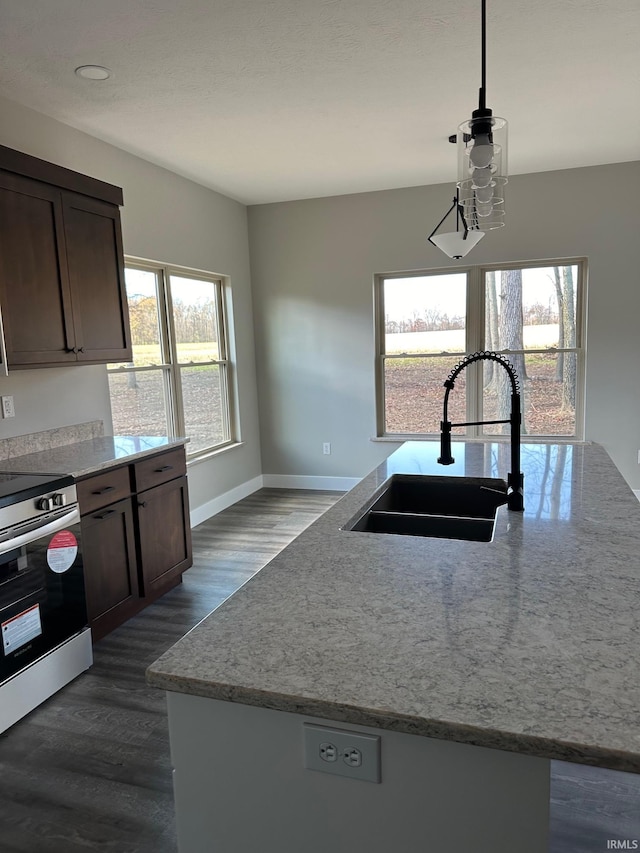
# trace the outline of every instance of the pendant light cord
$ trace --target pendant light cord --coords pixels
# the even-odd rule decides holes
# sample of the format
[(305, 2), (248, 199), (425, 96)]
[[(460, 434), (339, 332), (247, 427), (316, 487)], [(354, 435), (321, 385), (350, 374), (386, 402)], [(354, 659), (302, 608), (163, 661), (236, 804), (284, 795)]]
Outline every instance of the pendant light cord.
[(481, 86), (479, 94), (479, 109), (485, 109), (486, 105), (486, 24), (486, 0), (481, 0)]

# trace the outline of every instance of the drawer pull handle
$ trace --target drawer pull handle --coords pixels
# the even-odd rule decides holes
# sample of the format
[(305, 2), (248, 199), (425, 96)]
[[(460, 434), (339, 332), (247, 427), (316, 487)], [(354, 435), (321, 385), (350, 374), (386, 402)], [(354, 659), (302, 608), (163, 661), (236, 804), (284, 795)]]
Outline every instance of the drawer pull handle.
[(101, 514), (96, 515), (92, 516), (96, 519), (100, 520), (105, 518), (110, 515), (115, 513), (117, 511), (112, 509), (108, 510)]
[(162, 473), (168, 470), (170, 470), (174, 467), (171, 465), (165, 465), (161, 467), (154, 470), (155, 473)]
[(138, 506), (142, 508), (143, 508), (147, 506), (147, 502), (145, 501), (140, 501), (139, 503), (138, 501)]
[(115, 487), (111, 486), (107, 486), (100, 489), (92, 492), (93, 495), (102, 495), (115, 490)]

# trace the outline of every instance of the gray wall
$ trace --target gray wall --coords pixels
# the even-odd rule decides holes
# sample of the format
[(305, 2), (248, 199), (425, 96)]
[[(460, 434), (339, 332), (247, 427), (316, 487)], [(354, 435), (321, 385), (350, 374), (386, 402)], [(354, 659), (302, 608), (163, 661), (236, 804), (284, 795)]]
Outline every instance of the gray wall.
[[(369, 441), (375, 434), (373, 273), (459, 266), (425, 240), (450, 202), (453, 184), (440, 185), (249, 207), (252, 278), (255, 317), (263, 470), (267, 474), (357, 476), (365, 474), (393, 448), (386, 444)], [(586, 415), (586, 438), (603, 443), (632, 488), (640, 488), (638, 453), (640, 446), (640, 346), (638, 335), (640, 292), (637, 257), (638, 195), (640, 188), (640, 162), (512, 177), (508, 186), (507, 228), (488, 234), (467, 259), (473, 264), (584, 256), (589, 261)], [(332, 441), (332, 456), (322, 456), (323, 441)]]
[[(243, 205), (20, 105), (0, 99), (0, 143), (123, 187), (125, 204), (122, 213), (124, 249), (127, 254), (211, 271), (231, 276), (235, 340), (233, 350), (243, 445), (190, 467), (189, 476), (192, 509), (261, 474), (246, 209)], [(0, 437), (7, 437), (100, 418), (110, 430), (110, 409), (105, 366), (16, 371), (8, 379), (0, 377), (0, 393), (15, 395), (16, 420), (0, 420)]]

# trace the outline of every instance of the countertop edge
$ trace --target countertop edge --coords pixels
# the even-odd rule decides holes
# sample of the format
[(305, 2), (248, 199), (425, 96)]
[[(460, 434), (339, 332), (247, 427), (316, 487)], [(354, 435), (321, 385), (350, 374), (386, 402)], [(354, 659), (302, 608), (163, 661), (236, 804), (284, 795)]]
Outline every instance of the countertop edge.
[[(136, 450), (120, 456), (113, 455), (108, 458), (94, 459), (90, 462), (77, 463), (81, 467), (74, 467), (73, 455), (76, 454), (81, 457), (84, 451), (86, 459), (91, 452), (96, 458), (99, 454), (95, 446), (100, 443), (133, 440), (140, 438), (136, 436), (106, 436), (99, 438), (65, 445), (31, 454), (27, 454), (23, 457), (18, 456), (0, 462), (0, 472), (19, 474), (38, 474), (56, 476), (71, 475), (76, 481), (98, 472), (126, 465), (146, 457), (155, 455), (187, 444), (190, 440), (185, 437), (166, 438), (163, 443)], [(27, 459), (27, 463), (21, 463), (19, 459)], [(46, 461), (48, 457), (57, 461)], [(103, 451), (102, 456), (108, 455)]]
[(623, 772), (640, 773), (640, 756), (576, 742), (554, 740), (526, 734), (485, 729), (451, 721), (407, 716), (393, 711), (385, 712), (297, 696), (271, 693), (223, 684), (214, 684), (186, 678), (179, 678), (155, 671), (152, 664), (146, 671), (146, 683), (150, 686), (172, 692), (278, 711), (418, 736), (451, 741), (462, 744), (525, 754), (537, 758), (577, 763)]
[(183, 438), (169, 439), (166, 444), (154, 448), (150, 448), (133, 453), (127, 456), (97, 464), (90, 468), (85, 468), (80, 471), (70, 473), (77, 480), (95, 473), (115, 467), (132, 463), (139, 459), (159, 454), (167, 450), (181, 446), (185, 446), (189, 439)]

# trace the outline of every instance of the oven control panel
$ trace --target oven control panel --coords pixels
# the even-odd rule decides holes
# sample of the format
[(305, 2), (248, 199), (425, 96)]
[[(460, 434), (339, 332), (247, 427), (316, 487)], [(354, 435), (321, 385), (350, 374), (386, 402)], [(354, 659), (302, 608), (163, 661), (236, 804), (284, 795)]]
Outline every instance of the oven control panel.
[(0, 541), (4, 540), (12, 528), (34, 523), (43, 524), (49, 520), (48, 516), (51, 515), (51, 519), (60, 517), (66, 510), (71, 511), (77, 503), (77, 496), (75, 484), (39, 494), (2, 508), (0, 515)]
[(53, 493), (52, 495), (40, 498), (36, 502), (36, 509), (44, 511), (50, 511), (58, 507), (63, 507), (67, 505), (68, 497), (66, 493), (64, 491)]

